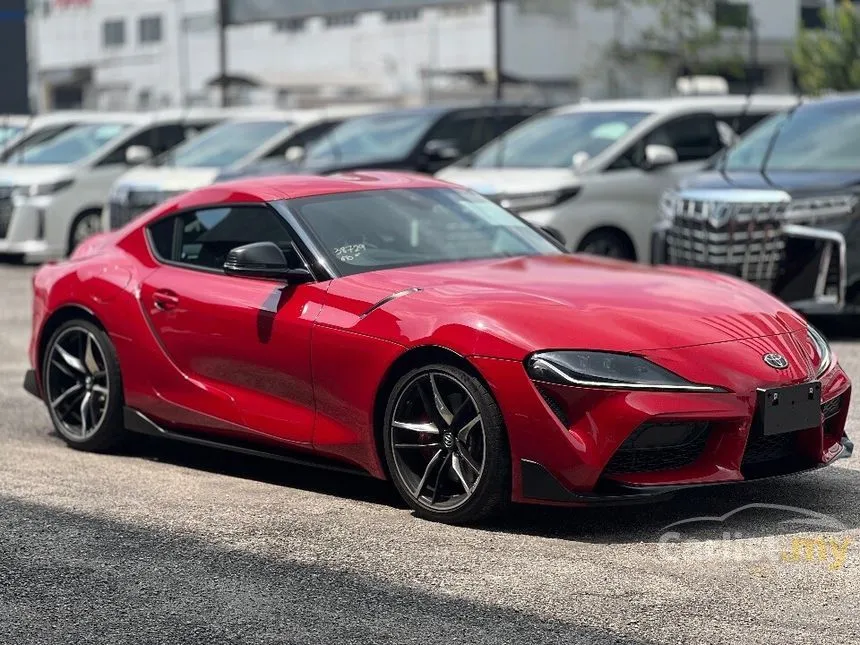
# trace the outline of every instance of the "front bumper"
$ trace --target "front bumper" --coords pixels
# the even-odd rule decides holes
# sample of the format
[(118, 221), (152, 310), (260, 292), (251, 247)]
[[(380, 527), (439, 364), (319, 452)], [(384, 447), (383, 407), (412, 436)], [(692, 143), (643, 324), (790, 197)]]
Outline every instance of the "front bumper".
[(28, 262), (39, 262), (63, 257), (67, 242), (67, 232), (64, 231), (57, 213), (52, 212), (51, 203), (48, 199), (36, 199), (29, 203), (16, 203), (6, 210), (0, 230), (0, 255), (10, 255), (20, 257)]
[[(850, 400), (850, 382), (837, 364), (822, 379), (822, 419), (819, 427), (765, 438), (756, 425), (755, 388), (808, 381), (796, 372), (775, 383), (749, 374), (731, 392), (691, 393), (611, 391), (531, 382), (520, 362), (477, 358), (471, 359), (486, 378), (502, 410), (508, 433), (513, 465), (512, 499), (517, 502), (572, 506), (605, 503), (623, 503), (657, 499), (687, 488), (751, 481), (817, 469), (852, 454), (853, 445), (844, 432)], [(666, 447), (656, 460), (651, 456), (638, 462), (626, 459), (631, 439), (644, 428), (657, 428), (658, 433), (672, 426), (703, 427), (702, 434), (686, 443)], [(747, 350), (763, 365), (760, 352), (737, 342), (734, 349), (718, 345), (696, 351), (695, 359), (719, 366), (720, 355), (731, 354), (735, 369), (745, 369), (734, 360)], [(654, 353), (671, 360), (668, 350)]]

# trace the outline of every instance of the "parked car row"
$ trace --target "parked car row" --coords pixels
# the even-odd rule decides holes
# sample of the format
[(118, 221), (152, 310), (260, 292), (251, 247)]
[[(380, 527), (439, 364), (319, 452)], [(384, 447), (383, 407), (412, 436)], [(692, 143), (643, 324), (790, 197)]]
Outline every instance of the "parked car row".
[(189, 190), (228, 179), (297, 173), (321, 175), (363, 169), (394, 169), (426, 173), (471, 188), (539, 227), (556, 232), (570, 250), (645, 262), (668, 263), (727, 272), (771, 290), (798, 309), (812, 313), (842, 311), (845, 304), (860, 306), (860, 267), (854, 259), (860, 171), (856, 145), (860, 98), (845, 96), (810, 102), (793, 96), (754, 95), (587, 102), (547, 110), (540, 106), (505, 104), (384, 110), (376, 106), (280, 112), (193, 110), (148, 114), (69, 113), (34, 118), (30, 125), (7, 119), (8, 126), (20, 128), (1, 153), (6, 165), (0, 169), (0, 252), (37, 260), (66, 255), (92, 233), (119, 228), (153, 206)]

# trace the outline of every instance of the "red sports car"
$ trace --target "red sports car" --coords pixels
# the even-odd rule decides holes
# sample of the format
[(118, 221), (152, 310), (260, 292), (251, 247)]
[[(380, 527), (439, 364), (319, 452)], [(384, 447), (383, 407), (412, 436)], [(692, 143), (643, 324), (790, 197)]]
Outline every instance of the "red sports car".
[(472, 192), (427, 177), (384, 173), (361, 173), (337, 176), (268, 178), (215, 185), (173, 199), (118, 231), (90, 239), (67, 261), (42, 267), (34, 276), (33, 330), (25, 389), (44, 400), (58, 434), (75, 449), (110, 450), (131, 431), (388, 478), (419, 515), (446, 522), (472, 522), (500, 511), (511, 501), (568, 505), (658, 497), (690, 486), (735, 482), (815, 468), (849, 455), (853, 446), (844, 433), (851, 386), (823, 337), (785, 305), (749, 284), (727, 276), (679, 268), (657, 268), (566, 253), (554, 238)]

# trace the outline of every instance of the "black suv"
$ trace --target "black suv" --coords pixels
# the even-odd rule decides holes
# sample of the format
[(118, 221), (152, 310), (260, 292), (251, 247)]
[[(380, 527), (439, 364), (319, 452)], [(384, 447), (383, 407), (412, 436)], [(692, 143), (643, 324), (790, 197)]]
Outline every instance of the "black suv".
[(264, 161), (240, 170), (220, 175), (219, 180), (241, 177), (292, 173), (325, 174), (363, 169), (381, 169), (414, 171), (431, 174), (467, 155), (526, 119), (542, 111), (543, 107), (524, 105), (491, 105), (474, 107), (444, 107), (434, 106), (377, 113), (348, 119), (332, 129), (310, 147), (303, 158), (293, 163), (281, 159)]
[(661, 201), (662, 218), (655, 228), (652, 249), (653, 262), (704, 268), (731, 274), (755, 283), (805, 314), (860, 313), (860, 95), (843, 95), (803, 103), (760, 124), (735, 145), (712, 161), (707, 170), (683, 181), (678, 188), (665, 194)]

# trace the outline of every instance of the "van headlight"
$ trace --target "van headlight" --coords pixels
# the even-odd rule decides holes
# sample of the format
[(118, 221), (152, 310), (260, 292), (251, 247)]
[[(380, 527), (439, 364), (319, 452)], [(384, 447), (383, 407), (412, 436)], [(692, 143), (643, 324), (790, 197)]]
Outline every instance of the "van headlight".
[(669, 190), (664, 192), (661, 196), (659, 204), (659, 213), (661, 221), (671, 223), (674, 219), (678, 203), (680, 198), (677, 192), (673, 190)]
[(14, 187), (12, 194), (13, 198), (24, 199), (35, 197), (50, 195), (54, 194), (69, 187), (74, 183), (73, 178), (50, 183), (33, 184)]
[(499, 205), (508, 210), (518, 214), (529, 211), (553, 207), (569, 200), (576, 196), (580, 191), (580, 186), (571, 188), (542, 192), (529, 193), (503, 196), (499, 201)]
[(787, 220), (805, 222), (812, 224), (833, 223), (850, 220), (857, 216), (855, 210), (859, 200), (856, 195), (832, 195), (818, 197), (795, 199), (789, 203), (785, 216)]

